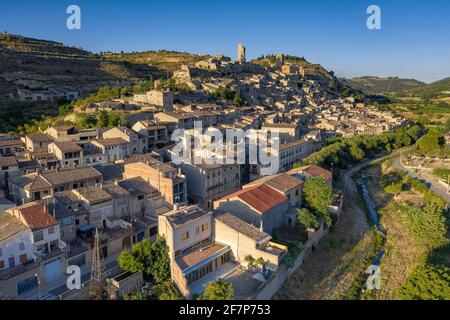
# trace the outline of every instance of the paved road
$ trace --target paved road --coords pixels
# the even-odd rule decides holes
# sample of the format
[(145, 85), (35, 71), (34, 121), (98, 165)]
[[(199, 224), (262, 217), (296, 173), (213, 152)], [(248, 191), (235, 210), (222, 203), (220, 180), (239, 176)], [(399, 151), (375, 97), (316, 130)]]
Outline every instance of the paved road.
[[(29, 299), (30, 300), (52, 300), (56, 299), (60, 295), (69, 291), (66, 285), (67, 284), (64, 284), (49, 290), (42, 292), (39, 294)], [(114, 260), (102, 266), (103, 272), (101, 272), (105, 275), (106, 274), (113, 269), (117, 267), (117, 262), (118, 261)], [(82, 285), (83, 285), (90, 280), (91, 276), (90, 272), (86, 273), (81, 276), (81, 281)]]
[(449, 203), (450, 203), (450, 193), (447, 193), (447, 191), (445, 187), (441, 185), (436, 181), (435, 180), (427, 179), (421, 176), (417, 176), (411, 169), (407, 168), (401, 163), (400, 158), (401, 157), (396, 157), (398, 158), (393, 159), (393, 164), (397, 169), (405, 171), (412, 177), (420, 180), (427, 184), (430, 188), (430, 189), (441, 197)]

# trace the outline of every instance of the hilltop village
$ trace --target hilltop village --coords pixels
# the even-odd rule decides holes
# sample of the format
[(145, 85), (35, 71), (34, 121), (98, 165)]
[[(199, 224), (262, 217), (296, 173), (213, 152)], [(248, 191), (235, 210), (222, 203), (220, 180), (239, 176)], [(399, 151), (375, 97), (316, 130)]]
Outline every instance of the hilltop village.
[[(299, 211), (304, 207), (303, 186), (314, 182), (331, 192), (326, 214), (338, 219), (342, 206), (342, 192), (333, 186), (333, 172), (313, 164), (305, 164), (304, 159), (326, 145), (328, 138), (373, 135), (395, 130), (408, 124), (405, 119), (391, 112), (381, 111), (369, 103), (337, 90), (338, 81), (331, 71), (316, 75), (289, 57), (279, 54), (248, 63), (244, 44), (238, 44), (236, 60), (220, 55), (207, 57), (192, 64), (181, 65), (168, 80), (177, 90), (161, 87), (163, 80), (154, 80), (155, 86), (147, 91), (89, 103), (82, 111), (85, 115), (122, 111), (127, 120), (115, 126), (85, 129), (77, 129), (75, 114), (67, 114), (64, 124), (51, 126), (40, 132), (21, 136), (4, 132), (0, 138), (0, 291), (5, 299), (80, 299), (89, 297), (94, 280), (110, 299), (116, 299), (159, 281), (156, 277), (120, 269), (117, 257), (145, 240), (153, 243), (164, 239), (169, 260), (167, 270), (171, 284), (181, 297), (189, 299), (202, 294), (207, 283), (219, 278), (228, 279), (233, 285), (235, 299), (268, 298), (275, 292), (270, 283), (286, 280), (291, 268), (298, 268), (301, 262), (298, 258), (301, 251), (313, 249), (330, 225), (320, 217), (296, 236), (295, 241), (288, 237), (297, 228)], [(171, 137), (176, 129), (193, 130), (195, 121), (201, 121), (204, 129), (212, 127), (224, 133), (227, 129), (262, 130), (279, 133), (279, 169), (273, 175), (261, 176), (261, 164), (200, 164), (172, 162), (171, 153), (175, 143)], [(75, 100), (82, 98), (79, 89), (53, 85), (47, 88), (35, 89), (22, 87), (7, 95), (9, 99), (25, 102), (42, 102), (60, 99)], [(68, 266), (80, 266), (82, 289), (69, 289), (66, 284)], [(196, 154), (209, 154), (196, 149)]]

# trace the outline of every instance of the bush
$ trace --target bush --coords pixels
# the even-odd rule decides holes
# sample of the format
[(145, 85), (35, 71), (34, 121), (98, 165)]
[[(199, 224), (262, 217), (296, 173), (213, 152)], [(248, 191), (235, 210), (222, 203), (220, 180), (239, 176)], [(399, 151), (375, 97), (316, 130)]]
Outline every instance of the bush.
[(299, 224), (301, 224), (306, 229), (313, 227), (311, 228), (317, 228), (319, 227), (319, 223), (317, 220), (316, 216), (310, 211), (306, 208), (303, 208), (298, 211), (297, 219)]
[(400, 183), (393, 183), (389, 185), (384, 188), (384, 192), (387, 193), (395, 195), (395, 196), (402, 192), (404, 187), (403, 183), (399, 182)]
[(333, 198), (332, 191), (332, 187), (321, 177), (308, 177), (305, 181), (303, 189), (303, 195), (305, 203), (305, 207), (311, 210), (316, 216), (318, 215), (322, 216), (326, 225), (329, 226), (331, 225), (331, 218), (327, 206), (331, 204)]
[(156, 296), (157, 296), (159, 300), (182, 300), (183, 298), (176, 288), (174, 286), (170, 281), (167, 281), (156, 285), (154, 289), (155, 289)]
[(332, 139), (327, 146), (305, 158), (304, 162), (307, 164), (314, 164), (323, 165), (329, 167), (333, 166), (345, 167), (349, 164), (359, 161), (367, 155), (378, 153), (385, 150), (390, 151), (405, 146), (410, 145), (417, 140), (421, 131), (418, 126), (412, 126), (408, 128), (400, 128), (393, 132), (386, 132), (375, 136), (367, 135), (358, 135), (348, 138)]
[(232, 283), (223, 279), (219, 279), (215, 281), (208, 283), (205, 288), (204, 294), (198, 298), (201, 300), (232, 300), (234, 296), (234, 289)]
[(123, 299), (126, 300), (146, 300), (148, 299), (148, 295), (146, 291), (142, 290), (136, 290), (136, 291), (126, 294), (125, 293)]
[(410, 274), (406, 283), (396, 290), (396, 295), (398, 299), (413, 300), (446, 300), (450, 299), (450, 269), (444, 266), (422, 265), (423, 266), (416, 267)]
[(155, 242), (150, 242), (147, 238), (138, 243), (134, 244), (131, 251), (123, 251), (118, 258), (118, 263), (121, 269), (125, 271), (135, 272), (142, 271), (146, 277), (153, 277), (157, 283), (163, 283), (171, 279), (170, 270), (170, 261), (167, 247), (165, 241), (162, 237), (158, 237)]

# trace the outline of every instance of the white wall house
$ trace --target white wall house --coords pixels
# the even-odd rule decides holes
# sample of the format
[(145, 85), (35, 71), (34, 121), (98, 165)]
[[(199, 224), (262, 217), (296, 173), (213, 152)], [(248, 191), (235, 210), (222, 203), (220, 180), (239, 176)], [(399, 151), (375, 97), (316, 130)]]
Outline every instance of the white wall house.
[(34, 259), (33, 235), (31, 229), (20, 221), (16, 217), (5, 212), (0, 212), (0, 270), (16, 267), (30, 260)]

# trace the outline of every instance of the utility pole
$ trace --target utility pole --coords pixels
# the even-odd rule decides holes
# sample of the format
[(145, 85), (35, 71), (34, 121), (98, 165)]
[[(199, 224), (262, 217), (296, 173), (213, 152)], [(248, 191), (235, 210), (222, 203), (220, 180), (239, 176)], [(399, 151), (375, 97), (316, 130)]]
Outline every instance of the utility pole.
[(90, 295), (93, 299), (100, 300), (102, 293), (102, 282), (101, 265), (100, 240), (97, 227), (95, 230), (93, 256), (91, 272), (90, 291), (89, 290)]

